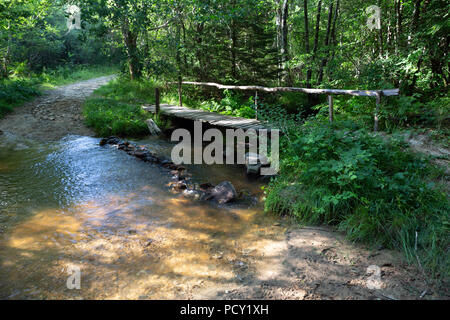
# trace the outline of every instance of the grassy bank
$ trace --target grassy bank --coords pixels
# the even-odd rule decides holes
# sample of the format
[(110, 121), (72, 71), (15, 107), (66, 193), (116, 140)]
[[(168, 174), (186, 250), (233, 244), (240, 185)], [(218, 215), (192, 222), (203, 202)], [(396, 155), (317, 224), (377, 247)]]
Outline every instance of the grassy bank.
[(13, 110), (17, 107), (43, 93), (43, 91), (54, 88), (57, 86), (65, 85), (85, 80), (113, 74), (118, 71), (114, 67), (102, 66), (68, 66), (62, 67), (55, 70), (45, 71), (38, 75), (31, 74), (29, 75), (13, 76), (9, 79), (0, 80), (0, 119)]
[(6, 80), (0, 81), (0, 119), (4, 117), (7, 113), (12, 112), (14, 108), (32, 99), (40, 94), (40, 90), (38, 88), (38, 81), (34, 80), (16, 79), (11, 80)]
[(352, 124), (339, 124), (333, 127), (328, 124), (316, 121), (293, 129), (282, 139), (281, 172), (279, 176), (272, 180), (266, 191), (265, 207), (267, 211), (294, 216), (302, 223), (311, 224), (329, 224), (346, 233), (351, 240), (363, 242), (375, 247), (382, 246), (399, 250), (404, 252), (409, 262), (419, 263), (434, 278), (448, 278), (450, 274), (450, 231), (449, 200), (442, 187), (432, 182), (444, 174), (443, 170), (431, 166), (427, 159), (409, 152), (406, 144), (399, 140), (382, 138)]
[[(154, 89), (156, 85), (154, 82), (142, 80), (140, 81), (131, 81), (119, 78), (102, 87), (95, 91), (93, 97), (87, 100), (84, 107), (83, 113), (86, 119), (86, 124), (94, 129), (97, 135), (105, 137), (105, 136), (138, 137), (148, 134), (148, 128), (144, 121), (148, 119), (152, 116), (147, 112), (142, 110), (141, 106), (144, 104), (155, 104)], [(160, 128), (165, 129), (170, 126), (170, 121), (161, 116), (154, 116), (154, 120)]]

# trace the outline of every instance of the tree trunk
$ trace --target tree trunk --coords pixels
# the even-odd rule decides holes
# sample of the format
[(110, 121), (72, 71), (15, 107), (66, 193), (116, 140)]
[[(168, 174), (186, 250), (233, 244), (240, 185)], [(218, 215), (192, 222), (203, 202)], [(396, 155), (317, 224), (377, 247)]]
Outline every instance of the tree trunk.
[[(308, 54), (310, 53), (309, 38), (309, 30), (308, 11), (307, 0), (304, 0), (304, 13), (305, 33), (305, 53)], [(309, 67), (307, 71), (306, 82), (306, 88), (311, 88), (311, 83), (312, 71), (310, 67)]]
[(8, 67), (9, 63), (9, 47), (8, 47), (5, 55), (2, 59), (2, 61), (0, 73), (0, 79), (3, 78), (7, 79), (8, 77), (9, 79), (9, 71)]
[(314, 45), (313, 50), (313, 60), (315, 60), (318, 47), (319, 34), (320, 26), (320, 22), (321, 10), (322, 0), (319, 0), (318, 4), (316, 20), (315, 33)]
[(237, 71), (237, 49), (236, 51), (237, 45), (237, 28), (235, 19), (232, 19), (230, 27), (230, 34), (231, 46), (230, 50), (231, 66), (231, 72), (233, 79), (237, 80), (238, 76)]
[[(177, 22), (176, 31), (176, 60), (178, 71), (178, 80), (179, 86), (181, 86), (183, 70), (182, 66), (181, 51), (181, 22), (180, 20), (178, 24)], [(182, 106), (181, 95), (180, 96), (180, 100), (179, 102), (180, 106)], [(179, 92), (181, 89), (181, 87), (179, 87)]]
[[(380, 59), (382, 59), (384, 55), (384, 51), (383, 34), (383, 26), (381, 23), (381, 26), (379, 30), (379, 55)], [(378, 0), (378, 7), (382, 8), (381, 7), (381, 0)], [(382, 14), (380, 11), (380, 15)], [(381, 17), (380, 18), (381, 20)]]
[(402, 46), (402, 17), (403, 11), (402, 0), (397, 0), (396, 7), (396, 13), (397, 17), (396, 26), (396, 44), (395, 51), (397, 54)]
[(415, 0), (414, 5), (413, 16), (411, 22), (411, 32), (416, 32), (420, 17), (420, 8), (422, 0)]
[[(411, 44), (411, 40), (413, 36), (413, 33), (417, 31), (418, 24), (420, 19), (420, 8), (422, 0), (416, 0), (414, 3), (414, 7), (413, 14), (411, 22), (411, 27), (409, 39), (409, 44)], [(423, 48), (422, 53), (418, 60), (417, 65), (417, 71), (414, 73), (410, 89), (412, 93), (416, 85), (417, 79), (422, 67), (423, 60), (423, 56), (425, 53), (425, 48)]]
[(328, 49), (330, 36), (331, 31), (331, 27), (333, 14), (334, 1), (331, 1), (330, 7), (329, 9), (328, 22), (326, 35), (325, 42), (325, 56), (322, 60), (321, 66), (320, 67), (318, 79), (318, 83), (319, 85), (322, 83), (323, 79), (324, 69), (327, 63), (328, 59), (329, 47)]
[[(330, 62), (332, 62), (334, 59), (336, 51), (337, 44), (336, 33), (336, 28), (337, 20), (339, 16), (339, 14), (340, 0), (337, 0), (335, 12), (331, 34), (332, 51), (331, 56)], [(329, 74), (329, 78), (331, 82), (333, 77), (331, 71)]]
[(280, 79), (281, 81), (285, 81), (289, 79), (289, 71), (286, 64), (288, 60), (288, 27), (289, 5), (289, 0), (279, 0), (278, 5), (277, 14), (278, 40), (277, 40), (280, 58), (279, 62), (279, 66), (282, 71)]
[(3, 58), (2, 57), (0, 72), (0, 80), (1, 78), (8, 79), (9, 77), (9, 71), (10, 55), (10, 51), (11, 35), (12, 34), (8, 33), (7, 46), (5, 54)]
[(196, 49), (196, 57), (198, 61), (200, 67), (198, 70), (198, 75), (200, 80), (203, 81), (207, 80), (206, 74), (205, 73), (206, 71), (203, 50), (202, 45), (203, 47), (203, 39), (204, 23), (201, 23), (196, 25), (196, 41), (197, 45), (195, 49)]
[[(183, 34), (183, 43), (185, 47), (186, 45), (186, 27), (184, 21), (181, 21), (181, 25)], [(188, 65), (187, 54), (183, 54), (184, 68), (186, 70)]]
[(131, 80), (139, 79), (142, 75), (142, 65), (140, 61), (138, 48), (137, 47), (137, 42), (138, 34), (130, 30), (128, 21), (124, 21), (122, 28), (122, 33), (124, 40), (127, 52), (129, 63), (129, 68), (130, 76)]

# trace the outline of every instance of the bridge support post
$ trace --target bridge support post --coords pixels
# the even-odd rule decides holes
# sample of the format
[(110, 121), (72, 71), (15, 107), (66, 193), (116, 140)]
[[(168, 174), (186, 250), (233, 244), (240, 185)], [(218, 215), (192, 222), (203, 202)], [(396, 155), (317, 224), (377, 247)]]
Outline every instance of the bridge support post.
[(155, 113), (157, 116), (160, 112), (160, 90), (157, 86), (155, 89)]
[(333, 97), (332, 95), (328, 95), (329, 112), (329, 122), (332, 124), (334, 121), (334, 102)]
[(376, 109), (374, 119), (374, 132), (377, 132), (379, 128), (379, 114), (381, 105), (381, 101), (382, 93), (381, 91), (377, 91), (376, 96)]
[(178, 84), (178, 88), (179, 102), (179, 106), (181, 107), (183, 106), (182, 97), (182, 79), (183, 78), (179, 77)]
[(255, 119), (258, 120), (258, 91), (256, 91), (255, 94)]

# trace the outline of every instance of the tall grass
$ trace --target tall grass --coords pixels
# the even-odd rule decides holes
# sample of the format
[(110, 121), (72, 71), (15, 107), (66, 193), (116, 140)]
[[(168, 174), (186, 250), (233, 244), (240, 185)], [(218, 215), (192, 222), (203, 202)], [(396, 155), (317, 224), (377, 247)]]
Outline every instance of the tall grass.
[(137, 105), (133, 105), (109, 99), (101, 98), (93, 98), (88, 100), (85, 104), (83, 113), (86, 119), (86, 124), (94, 129), (97, 134), (104, 137), (113, 135), (129, 137), (138, 136), (142, 136), (149, 132), (144, 120), (149, 118), (148, 114)]
[[(84, 115), (86, 119), (86, 124), (94, 129), (97, 135), (102, 136), (109, 136), (113, 135), (127, 137), (139, 137), (148, 134), (148, 129), (145, 121), (153, 116), (141, 108), (142, 104), (155, 104), (155, 88), (157, 84), (150, 80), (131, 81), (123, 78), (119, 78), (96, 90), (93, 97), (87, 100), (84, 107)], [(154, 115), (153, 118), (156, 124), (163, 130), (171, 126), (171, 122), (162, 115)]]

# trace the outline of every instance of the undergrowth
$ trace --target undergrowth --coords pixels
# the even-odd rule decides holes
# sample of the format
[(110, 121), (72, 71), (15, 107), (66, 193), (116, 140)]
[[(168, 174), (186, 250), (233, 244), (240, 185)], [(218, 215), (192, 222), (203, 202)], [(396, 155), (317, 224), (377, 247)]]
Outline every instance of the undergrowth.
[(37, 90), (36, 81), (17, 79), (14, 80), (6, 80), (0, 81), (0, 119), (4, 117), (7, 113), (12, 112), (14, 108), (27, 101), (39, 95), (41, 91)]
[(450, 222), (448, 197), (431, 181), (444, 173), (429, 164), (428, 160), (408, 151), (405, 143), (399, 140), (382, 138), (356, 126), (320, 124), (316, 120), (297, 128), (295, 134), (286, 135), (282, 140), (281, 151), (281, 174), (272, 181), (266, 191), (265, 210), (294, 216), (304, 223), (333, 225), (346, 233), (351, 240), (398, 249), (404, 252), (409, 261), (419, 261), (424, 268), (434, 276), (448, 278), (449, 274)]
[(104, 136), (140, 137), (148, 134), (149, 131), (145, 120), (152, 118), (160, 129), (164, 130), (171, 127), (171, 121), (162, 115), (152, 115), (148, 112), (142, 109), (142, 105), (150, 105), (155, 103), (155, 96), (154, 92), (155, 84), (149, 80), (131, 81), (127, 79), (119, 78), (96, 90), (93, 97), (88, 99), (85, 104), (83, 113), (86, 120), (86, 124), (94, 129), (97, 135)]
[(140, 106), (128, 104), (123, 102), (102, 98), (91, 98), (85, 103), (83, 113), (85, 117), (87, 125), (93, 128), (98, 135), (103, 137), (115, 135), (128, 137), (137, 136), (142, 136), (149, 132), (145, 121), (148, 117), (147, 112), (141, 109)]

